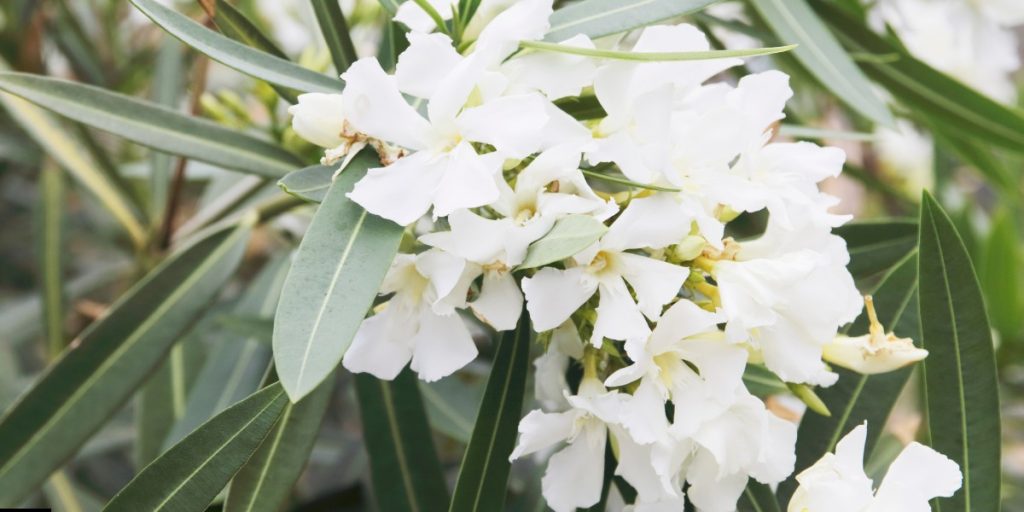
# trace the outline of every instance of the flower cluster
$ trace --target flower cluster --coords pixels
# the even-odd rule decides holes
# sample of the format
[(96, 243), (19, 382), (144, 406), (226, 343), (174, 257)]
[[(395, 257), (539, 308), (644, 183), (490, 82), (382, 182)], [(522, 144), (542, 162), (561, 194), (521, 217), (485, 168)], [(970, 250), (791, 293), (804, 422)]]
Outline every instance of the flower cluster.
[[(773, 415), (746, 387), (742, 378), (748, 364), (764, 365), (786, 383), (828, 386), (838, 379), (823, 360), (865, 371), (883, 371), (924, 357), (913, 345), (873, 328), (871, 336), (835, 340), (838, 328), (859, 316), (863, 302), (846, 267), (849, 257), (844, 241), (830, 232), (848, 218), (828, 211), (838, 200), (819, 191), (818, 182), (840, 174), (845, 155), (839, 149), (774, 140), (774, 128), (791, 93), (787, 76), (774, 70), (745, 76), (734, 84), (709, 79), (742, 62), (732, 58), (662, 62), (594, 58), (577, 54), (521, 50), (521, 42), (541, 40), (548, 30), (553, 1), (485, 2), (473, 22), (475, 37), (455, 44), (415, 2), (404, 2), (398, 18), (410, 27), (409, 44), (391, 74), (372, 58), (358, 60), (342, 75), (347, 85), (340, 95), (306, 94), (292, 110), (296, 132), (325, 149), (325, 163), (343, 162), (368, 144), (381, 156), (382, 167), (370, 169), (347, 196), (371, 213), (415, 229), (415, 249), (396, 258), (379, 293), (391, 297), (365, 320), (343, 362), (347, 369), (391, 380), (408, 364), (425, 381), (444, 378), (472, 361), (478, 353), (465, 318), (470, 314), (499, 332), (530, 321), (545, 352), (535, 361), (538, 408), (524, 417), (513, 459), (563, 445), (550, 459), (542, 484), (547, 504), (557, 512), (593, 505), (600, 499), (607, 443), (615, 447), (617, 472), (638, 491), (636, 509), (681, 510), (684, 497), (702, 511), (732, 511), (748, 479), (777, 484), (793, 472), (796, 425)], [(708, 51), (710, 43), (696, 27), (683, 25), (646, 27), (633, 39), (598, 44), (638, 53)], [(591, 243), (538, 268), (523, 262), (556, 226), (572, 218), (608, 228)], [(752, 240), (734, 240), (730, 223), (742, 215), (765, 211), (768, 219), (764, 234)], [(561, 107), (596, 99), (601, 114), (575, 117)], [(596, 43), (581, 34), (559, 43), (592, 50)], [(450, 2), (439, 1), (433, 14), (452, 17)], [(583, 366), (580, 382), (566, 378), (570, 364)]]

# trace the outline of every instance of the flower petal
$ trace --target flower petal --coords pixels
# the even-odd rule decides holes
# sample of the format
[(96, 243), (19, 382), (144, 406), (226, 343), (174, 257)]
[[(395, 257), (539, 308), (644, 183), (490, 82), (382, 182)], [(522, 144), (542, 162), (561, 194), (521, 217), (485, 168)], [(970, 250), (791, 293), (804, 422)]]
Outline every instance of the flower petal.
[(676, 297), (689, 274), (689, 270), (685, 267), (630, 253), (622, 253), (618, 256), (623, 266), (622, 276), (628, 282), (635, 292), (639, 309), (651, 320), (655, 321), (660, 317), (663, 306), (668, 303)]
[(591, 344), (597, 347), (601, 346), (604, 338), (619, 340), (624, 340), (636, 338), (646, 338), (650, 333), (650, 329), (637, 305), (634, 301), (622, 278), (616, 277), (602, 281), (599, 287), (600, 293), (600, 299), (597, 311), (597, 319), (594, 326)]
[(363, 321), (343, 359), (343, 367), (354, 373), (369, 373), (382, 380), (392, 380), (398, 375), (412, 357), (411, 336), (391, 335), (396, 323), (405, 325), (409, 319), (396, 317), (387, 310)]
[(411, 368), (418, 373), (420, 379), (429, 382), (438, 380), (449, 375), (473, 361), (479, 353), (465, 324), (458, 314), (438, 315), (425, 308), (420, 317), (420, 330), (412, 341), (413, 353)]
[(355, 129), (372, 137), (415, 150), (425, 149), (433, 142), (434, 134), (430, 124), (409, 105), (399, 91), (395, 78), (385, 73), (375, 58), (365, 58), (354, 62), (342, 76), (346, 83), (342, 96), (345, 114)]
[(462, 59), (453, 46), (450, 37), (444, 34), (434, 33), (410, 32), (408, 35), (409, 47), (402, 52), (395, 69), (395, 77), (401, 92), (420, 98), (429, 98), (436, 92), (437, 88), (449, 74), (453, 72)]
[(547, 448), (568, 439), (571, 435), (578, 412), (574, 411), (555, 413), (547, 413), (540, 410), (533, 410), (520, 420), (518, 428), (519, 436), (516, 446), (508, 459), (512, 461)]
[(604, 425), (586, 427), (572, 443), (551, 457), (542, 480), (542, 493), (548, 505), (556, 512), (573, 512), (578, 508), (587, 508), (599, 502), (603, 484), (605, 440), (607, 435)]
[(583, 270), (579, 268), (561, 270), (549, 267), (544, 267), (532, 277), (522, 279), (522, 286), (527, 302), (527, 307), (535, 331), (542, 332), (554, 329), (564, 322), (597, 291), (597, 282), (585, 278)]
[(480, 296), (474, 301), (470, 305), (474, 312), (497, 331), (504, 331), (514, 329), (517, 324), (523, 304), (523, 295), (510, 271), (485, 271)]
[(495, 182), (495, 175), (500, 171), (501, 160), (493, 154), (479, 156), (468, 142), (461, 142), (450, 154), (447, 160), (447, 168), (437, 188), (434, 200), (434, 217), (444, 217), (459, 209), (479, 207), (487, 205), (497, 200), (499, 196), (499, 191)]
[(370, 169), (347, 196), (369, 212), (393, 221), (404, 226), (411, 224), (428, 212), (437, 189), (444, 175), (446, 168), (446, 159), (431, 155), (427, 152), (420, 152), (400, 159), (391, 165), (383, 168)]
[(493, 146), (499, 151), (513, 158), (524, 158), (538, 149), (545, 135), (542, 129), (548, 120), (544, 98), (537, 94), (522, 94), (511, 96), (504, 96), (487, 102), (482, 105), (464, 110), (458, 117), (457, 122), (460, 131), (467, 140), (486, 143)]

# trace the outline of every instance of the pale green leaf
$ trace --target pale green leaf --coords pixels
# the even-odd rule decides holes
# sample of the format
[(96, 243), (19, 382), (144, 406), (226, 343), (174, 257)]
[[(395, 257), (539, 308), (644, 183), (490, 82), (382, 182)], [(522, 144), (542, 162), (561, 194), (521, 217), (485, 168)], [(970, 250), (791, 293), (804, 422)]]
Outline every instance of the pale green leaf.
[(558, 220), (547, 234), (530, 245), (526, 257), (518, 269), (526, 269), (540, 267), (573, 256), (597, 241), (609, 229), (602, 223), (587, 215), (571, 215)]
[(539, 41), (520, 41), (520, 47), (527, 49), (616, 60), (648, 62), (685, 61), (707, 60), (740, 57), (749, 57), (775, 54), (789, 51), (797, 47), (794, 45), (765, 48), (725, 50), (715, 50), (684, 52), (636, 52), (586, 48)]
[(583, 0), (569, 5), (555, 11), (550, 19), (551, 27), (545, 37), (546, 41), (560, 42), (579, 34), (584, 34), (594, 39), (631, 30), (695, 12), (715, 2), (717, 0)]

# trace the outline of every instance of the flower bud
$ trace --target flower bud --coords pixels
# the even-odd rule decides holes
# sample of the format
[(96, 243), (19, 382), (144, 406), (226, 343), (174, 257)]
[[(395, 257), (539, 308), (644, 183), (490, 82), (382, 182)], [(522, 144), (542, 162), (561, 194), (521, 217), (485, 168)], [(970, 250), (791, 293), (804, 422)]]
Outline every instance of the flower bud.
[(898, 338), (893, 332), (886, 334), (876, 315), (871, 297), (865, 295), (865, 302), (870, 321), (869, 334), (856, 337), (838, 336), (823, 348), (823, 357), (827, 362), (864, 374), (877, 374), (895, 370), (924, 359), (928, 355), (928, 351), (915, 346), (911, 338)]

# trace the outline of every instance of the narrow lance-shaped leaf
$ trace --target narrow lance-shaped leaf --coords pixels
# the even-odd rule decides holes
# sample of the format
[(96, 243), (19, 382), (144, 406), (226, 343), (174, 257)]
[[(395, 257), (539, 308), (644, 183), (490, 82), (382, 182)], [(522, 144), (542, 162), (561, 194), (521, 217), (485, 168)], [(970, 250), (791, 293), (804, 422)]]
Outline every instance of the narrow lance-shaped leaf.
[[(226, 0), (216, 0), (213, 6), (213, 21), (220, 32), (232, 39), (277, 58), (287, 61), (288, 57), (250, 20), (237, 8)], [(267, 82), (281, 98), (290, 103), (297, 103), (297, 91), (271, 82)]]
[(399, 512), (445, 511), (448, 501), (447, 489), (433, 442), (415, 373), (406, 367), (393, 381), (385, 381), (368, 374), (355, 374), (355, 383), (376, 501), (379, 510)]
[(1012, 343), (1015, 337), (1021, 334), (1020, 314), (1022, 309), (1021, 292), (1022, 286), (1020, 238), (1010, 209), (1002, 209), (994, 215), (992, 228), (984, 248), (983, 255), (982, 277), (993, 325), (999, 332), (1005, 343)]
[(953, 497), (937, 499), (935, 508), (940, 511), (975, 512), (997, 510), (1000, 505), (1000, 408), (992, 336), (980, 288), (967, 252), (951, 221), (935, 200), (925, 191), (921, 210), (919, 255), (921, 332), (924, 348), (930, 352), (924, 364), (930, 445), (953, 460), (963, 471), (963, 486)]
[(797, 47), (794, 45), (764, 48), (715, 50), (678, 52), (636, 52), (585, 48), (539, 41), (520, 41), (520, 48), (608, 59), (645, 62), (661, 62), (706, 60), (736, 57), (748, 57), (770, 55), (789, 51)]
[(66, 299), (63, 286), (63, 263), (64, 245), (63, 240), (64, 194), (64, 178), (61, 170), (51, 162), (46, 162), (40, 172), (40, 199), (38, 217), (38, 250), (42, 285), (44, 334), (51, 359), (57, 357), (65, 348), (64, 309)]
[(273, 340), (274, 359), (278, 374), (292, 401), (298, 401), (334, 371), (364, 318), (397, 251), (404, 229), (400, 226), (369, 213), (346, 197), (368, 168), (377, 165), (376, 154), (364, 149), (335, 180), (315, 215), (311, 224), (298, 249), (294, 264), (286, 279), (280, 303), (275, 316)]
[(841, 100), (862, 115), (878, 124), (893, 126), (894, 120), (887, 106), (873, 91), (871, 84), (824, 24), (804, 0), (751, 0), (752, 4), (769, 25), (782, 42), (799, 44), (793, 53), (802, 66)]
[(583, 0), (554, 11), (550, 19), (551, 27), (545, 37), (546, 41), (560, 42), (579, 34), (584, 34), (593, 39), (627, 31), (698, 11), (717, 0)]
[(1020, 110), (1000, 104), (914, 58), (899, 46), (876, 34), (831, 2), (813, 2), (813, 7), (849, 50), (878, 54), (898, 54), (899, 60), (891, 63), (873, 62), (859, 62), (860, 66), (868, 76), (887, 88), (889, 92), (912, 111), (922, 111), (928, 113), (933, 121), (939, 121), (964, 136), (970, 137), (986, 144), (995, 145), (1018, 152), (1024, 152), (1024, 114)]
[[(797, 438), (795, 473), (799, 473), (833, 450), (837, 442), (854, 427), (866, 421), (869, 425), (865, 449), (866, 454), (870, 455), (897, 398), (909, 378), (912, 368), (908, 367), (879, 375), (863, 375), (840, 368), (832, 368), (839, 376), (838, 382), (831, 387), (818, 389), (817, 394), (833, 414), (829, 417), (812, 414), (805, 415), (801, 421)], [(915, 254), (909, 254), (888, 273), (873, 293), (873, 298), (881, 323), (898, 336), (913, 338), (920, 346), (920, 340), (917, 311), (917, 259)], [(852, 336), (868, 333), (867, 315), (863, 314), (848, 329)], [(795, 481), (790, 479), (779, 486), (779, 495), (786, 503), (796, 487)]]
[[(195, 379), (193, 390), (189, 394), (185, 409), (163, 442), (164, 447), (171, 447), (208, 419), (257, 390), (270, 362), (270, 346), (261, 339), (221, 332), (216, 343)], [(234, 313), (270, 319), (275, 311), (289, 264), (288, 253), (282, 253), (270, 260), (257, 275), (233, 309)], [(214, 325), (204, 326), (207, 331), (217, 329), (216, 320), (211, 319)], [(265, 336), (269, 337), (269, 329)]]
[(136, 390), (167, 352), (182, 330), (217, 295), (240, 261), (252, 226), (251, 220), (238, 226), (230, 226), (214, 232), (165, 261), (115, 303), (106, 316), (89, 327), (0, 420), (0, 506), (16, 506), (57, 468), (72, 456), (76, 451)]
[(203, 425), (143, 470), (107, 504), (103, 511), (113, 512), (204, 510), (257, 448), (276, 422), (287, 403), (287, 397), (279, 385), (275, 384), (265, 388), (220, 414)]
[[(182, 45), (175, 39), (166, 36), (158, 52), (152, 88), (153, 102), (171, 109), (175, 107), (184, 88), (184, 82), (182, 78), (185, 74), (184, 53)], [(152, 226), (160, 226), (166, 209), (169, 192), (169, 184), (174, 158), (169, 154), (158, 151), (151, 151), (149, 158), (150, 169), (149, 206), (149, 214)]]
[(251, 174), (279, 177), (301, 165), (300, 161), (288, 151), (266, 141), (221, 126), (203, 119), (186, 116), (166, 108), (94, 87), (63, 80), (22, 73), (0, 72), (0, 89), (17, 95), (69, 118), (155, 149)]
[(130, 0), (140, 11), (169, 33), (194, 49), (227, 66), (254, 77), (274, 84), (304, 92), (339, 92), (342, 88), (341, 81), (296, 65), (288, 61), (253, 48), (206, 28), (174, 10), (164, 6), (155, 0)]
[(333, 166), (317, 165), (300, 169), (292, 172), (283, 177), (278, 183), (279, 187), (286, 192), (297, 197), (318, 203), (323, 201), (333, 181), (332, 179), (336, 170)]
[(505, 332), (500, 339), (476, 423), (462, 463), (449, 512), (487, 511), (501, 510), (505, 501), (510, 467), (509, 457), (513, 450), (523, 406), (531, 338), (531, 328), (528, 316), (524, 314), (519, 319), (518, 327), (514, 330)]
[(589, 246), (599, 239), (608, 229), (604, 224), (589, 216), (583, 215), (571, 215), (558, 220), (547, 234), (530, 245), (526, 257), (518, 269), (526, 269), (538, 267), (568, 258)]
[(737, 506), (739, 512), (781, 512), (779, 501), (775, 494), (769, 486), (751, 479), (748, 483), (741, 496)]
[(298, 403), (288, 403), (273, 428), (250, 459), (241, 469), (232, 481), (224, 507), (225, 512), (278, 512), (290, 495), (293, 486), (300, 476), (313, 448), (317, 433), (327, 410), (334, 387), (335, 378), (332, 374)]

